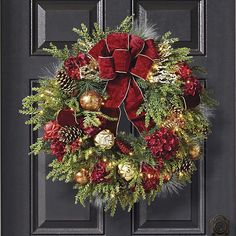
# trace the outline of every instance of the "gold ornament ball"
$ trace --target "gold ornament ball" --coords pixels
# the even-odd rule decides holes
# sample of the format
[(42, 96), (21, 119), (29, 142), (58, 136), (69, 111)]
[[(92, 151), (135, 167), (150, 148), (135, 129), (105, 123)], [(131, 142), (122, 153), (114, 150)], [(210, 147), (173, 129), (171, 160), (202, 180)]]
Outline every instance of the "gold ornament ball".
[(84, 93), (80, 96), (80, 104), (83, 109), (93, 111), (97, 111), (101, 108), (103, 101), (103, 100), (102, 96), (95, 91), (88, 91)]
[(84, 184), (88, 183), (89, 179), (89, 172), (87, 170), (83, 169), (82, 169), (74, 175), (76, 176), (74, 177), (76, 182), (83, 185)]
[(106, 129), (101, 131), (95, 136), (94, 140), (95, 144), (95, 145), (101, 148), (106, 149), (111, 149), (114, 145), (115, 139), (114, 135), (110, 130)]
[(190, 156), (192, 160), (197, 160), (199, 158), (201, 150), (201, 148), (199, 144), (194, 144), (196, 145), (191, 146), (189, 152)]

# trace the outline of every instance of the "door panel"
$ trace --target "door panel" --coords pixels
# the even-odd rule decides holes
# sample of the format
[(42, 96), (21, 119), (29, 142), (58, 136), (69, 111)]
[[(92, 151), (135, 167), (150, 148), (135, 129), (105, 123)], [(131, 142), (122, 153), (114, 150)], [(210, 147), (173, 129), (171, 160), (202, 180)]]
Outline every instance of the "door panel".
[[(53, 183), (52, 181), (46, 181), (46, 176), (49, 171), (48, 164), (52, 161), (52, 156), (43, 153), (36, 157), (31, 156), (31, 181), (30, 185), (31, 193), (31, 234), (44, 234), (49, 235), (62, 233), (67, 235), (74, 234), (104, 234), (104, 223), (103, 221), (104, 215), (102, 207), (97, 207), (91, 204), (87, 204), (85, 208), (79, 204), (75, 205), (73, 199), (75, 192), (72, 187), (72, 184), (66, 185), (60, 182)], [(38, 136), (36, 132), (32, 132), (32, 141)], [(35, 87), (34, 83), (31, 84)]]
[(198, 167), (198, 172), (194, 174), (191, 185), (186, 186), (178, 195), (174, 195), (165, 197), (160, 197), (154, 202), (149, 207), (146, 202), (142, 202), (136, 205), (132, 213), (132, 234), (153, 234), (157, 235), (168, 234), (180, 234), (182, 235), (203, 234), (205, 229), (205, 218), (204, 214), (205, 210), (205, 198), (204, 179), (204, 175), (203, 160)]
[(136, 16), (137, 21), (147, 22), (149, 21), (157, 26), (158, 32), (160, 35), (166, 32), (171, 31), (173, 37), (178, 37), (179, 41), (175, 46), (182, 47), (190, 47), (192, 55), (205, 55), (205, 11), (206, 7), (205, 0), (195, 0), (191, 1), (181, 0), (157, 0), (159, 1), (153, 0), (148, 1), (142, 0), (132, 0), (133, 12)]
[(91, 30), (93, 25), (97, 21), (103, 29), (103, 15), (104, 1), (102, 0), (85, 1), (79, 0), (70, 1), (64, 0), (31, 0), (31, 55), (48, 55), (42, 49), (49, 46), (50, 41), (60, 48), (63, 48), (66, 43), (69, 46), (72, 42), (76, 40), (76, 34), (72, 32), (72, 28), (79, 26), (82, 22)]
[[(234, 1), (195, 0), (69, 0), (2, 0), (2, 138), (2, 236), (52, 235), (104, 235), (108, 236), (149, 235), (210, 235), (209, 220), (219, 214), (225, 215), (230, 221), (230, 235), (235, 236), (235, 209), (234, 142), (235, 138), (234, 127), (235, 122), (234, 117), (235, 106), (234, 101), (234, 65), (235, 59), (234, 50), (235, 46), (234, 37)], [(102, 208), (88, 203), (85, 208), (79, 205), (74, 205), (74, 192), (72, 185), (46, 180), (46, 176), (49, 171), (48, 164), (53, 157), (41, 154), (37, 157), (28, 157), (29, 146), (41, 134), (33, 131), (23, 124), (25, 118), (18, 114), (22, 98), (32, 93), (32, 87), (37, 85), (38, 77), (46, 72), (44, 68), (57, 62), (41, 49), (47, 47), (51, 41), (60, 48), (76, 40), (76, 35), (71, 31), (72, 27), (79, 27), (81, 23), (85, 23), (91, 32), (93, 22), (98, 22), (101, 28), (117, 26), (124, 17), (133, 13), (137, 22), (148, 20), (156, 25), (160, 34), (170, 30), (173, 36), (181, 38), (177, 46), (191, 47), (191, 53), (196, 63), (207, 68), (208, 72), (203, 79), (207, 87), (215, 91), (215, 96), (220, 104), (217, 110), (213, 126), (213, 133), (206, 144), (204, 159), (199, 162), (198, 171), (193, 175), (192, 183), (182, 190), (179, 195), (160, 197), (148, 207), (145, 201), (136, 204), (131, 214), (118, 209), (116, 214), (112, 219), (108, 214), (104, 213)], [(119, 129), (138, 135), (123, 114)]]

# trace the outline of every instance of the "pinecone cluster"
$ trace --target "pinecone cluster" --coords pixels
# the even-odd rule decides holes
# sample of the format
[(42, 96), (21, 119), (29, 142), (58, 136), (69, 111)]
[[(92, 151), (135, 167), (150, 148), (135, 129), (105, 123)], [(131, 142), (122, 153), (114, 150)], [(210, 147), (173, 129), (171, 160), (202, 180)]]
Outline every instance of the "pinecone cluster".
[(81, 134), (81, 130), (78, 128), (74, 126), (64, 126), (66, 127), (62, 127), (59, 132), (59, 139), (61, 142), (69, 144), (76, 140)]
[(75, 92), (77, 89), (77, 85), (76, 81), (71, 79), (67, 74), (65, 70), (60, 70), (57, 75), (56, 78), (57, 76), (57, 81), (60, 86), (62, 91), (63, 91), (63, 93), (69, 96), (70, 96), (75, 93)]
[(194, 162), (188, 159), (184, 159), (184, 160), (181, 167), (179, 169), (180, 172), (188, 173), (192, 173), (195, 169), (195, 167)]

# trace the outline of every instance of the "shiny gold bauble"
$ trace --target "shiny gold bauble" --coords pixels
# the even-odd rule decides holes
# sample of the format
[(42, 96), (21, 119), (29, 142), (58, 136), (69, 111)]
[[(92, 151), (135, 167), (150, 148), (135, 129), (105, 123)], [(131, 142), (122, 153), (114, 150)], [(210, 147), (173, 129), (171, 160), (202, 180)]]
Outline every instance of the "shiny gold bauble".
[(76, 182), (83, 185), (84, 184), (88, 183), (89, 179), (89, 172), (87, 170), (83, 169), (80, 170), (80, 171), (75, 174), (74, 178)]
[(191, 146), (189, 151), (190, 157), (192, 160), (196, 160), (199, 159), (201, 151), (201, 148), (199, 144), (195, 144)]
[(104, 130), (103, 130), (96, 135), (94, 139), (95, 145), (101, 148), (106, 149), (111, 149), (114, 145), (115, 139), (114, 135), (110, 130), (106, 129)]
[(80, 102), (81, 107), (86, 110), (94, 111), (98, 111), (101, 107), (103, 102), (103, 100), (102, 96), (95, 91), (87, 91), (81, 95), (79, 100)]

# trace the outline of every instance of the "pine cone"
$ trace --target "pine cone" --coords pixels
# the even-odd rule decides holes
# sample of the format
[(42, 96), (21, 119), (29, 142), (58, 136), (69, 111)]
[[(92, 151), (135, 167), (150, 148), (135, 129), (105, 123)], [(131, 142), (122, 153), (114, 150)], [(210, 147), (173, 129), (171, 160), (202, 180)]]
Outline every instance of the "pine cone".
[(81, 130), (74, 126), (64, 126), (66, 127), (62, 127), (59, 132), (59, 140), (64, 143), (69, 143), (67, 144), (71, 143), (77, 139), (81, 134)]
[(123, 141), (118, 139), (116, 139), (116, 145), (119, 149), (121, 153), (126, 154), (128, 154), (132, 152), (133, 151), (131, 146)]
[(194, 171), (195, 167), (193, 161), (192, 161), (188, 159), (184, 159), (184, 160), (181, 167), (180, 168), (180, 172), (186, 172), (184, 173), (189, 172), (190, 172), (190, 173)]
[(76, 81), (71, 79), (67, 74), (66, 71), (62, 70), (60, 70), (57, 75), (57, 80), (60, 86), (62, 91), (63, 91), (63, 93), (69, 96), (70, 96), (75, 93), (77, 86), (77, 85)]

